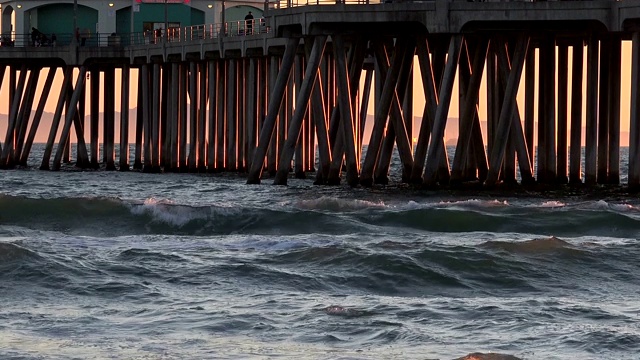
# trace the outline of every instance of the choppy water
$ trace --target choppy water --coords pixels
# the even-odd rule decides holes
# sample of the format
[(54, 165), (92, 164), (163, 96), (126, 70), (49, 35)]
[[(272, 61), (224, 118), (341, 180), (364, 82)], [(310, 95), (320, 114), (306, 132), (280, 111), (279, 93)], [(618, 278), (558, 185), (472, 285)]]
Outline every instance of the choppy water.
[(0, 172), (0, 359), (209, 359), (272, 358), (333, 359), (454, 359), (474, 352), (510, 354), (522, 359), (638, 359), (640, 352), (640, 202), (639, 198), (590, 200), (571, 198), (456, 196), (428, 192), (312, 186), (312, 180), (291, 180), (287, 187), (269, 185), (247, 186), (241, 178), (224, 176), (95, 172), (49, 172), (27, 170)]

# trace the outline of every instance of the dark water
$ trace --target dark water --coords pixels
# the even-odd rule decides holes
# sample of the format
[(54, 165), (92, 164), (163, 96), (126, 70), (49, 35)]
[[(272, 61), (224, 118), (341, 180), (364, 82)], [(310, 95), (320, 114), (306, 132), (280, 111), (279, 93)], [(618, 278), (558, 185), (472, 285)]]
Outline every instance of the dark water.
[(640, 349), (640, 202), (639, 198), (590, 200), (571, 198), (452, 196), (429, 192), (313, 186), (311, 180), (290, 180), (290, 186), (247, 186), (240, 177), (104, 172), (48, 172), (26, 170), (0, 172), (0, 359), (228, 359), (251, 358), (358, 359), (454, 359), (474, 352), (510, 354), (522, 359), (639, 359)]

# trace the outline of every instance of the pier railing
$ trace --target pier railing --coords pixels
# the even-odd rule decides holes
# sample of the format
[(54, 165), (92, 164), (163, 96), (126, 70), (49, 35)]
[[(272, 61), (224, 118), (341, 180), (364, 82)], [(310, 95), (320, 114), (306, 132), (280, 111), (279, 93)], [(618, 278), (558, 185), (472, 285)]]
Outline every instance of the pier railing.
[[(182, 27), (170, 28), (166, 31), (151, 31), (121, 34), (93, 34), (81, 36), (75, 40), (79, 46), (97, 47), (114, 46), (147, 45), (161, 45), (165, 40), (169, 43), (209, 40), (227, 36), (228, 37), (249, 36), (270, 33), (271, 28), (263, 17), (249, 21), (242, 20), (211, 24), (205, 24)], [(52, 34), (35, 38), (30, 34), (0, 34), (0, 47), (45, 47), (66, 46), (71, 44), (74, 35), (70, 33), (57, 34), (54, 38)]]
[(293, 7), (315, 5), (331, 5), (342, 4), (359, 5), (378, 4), (388, 2), (386, 3), (391, 3), (391, 0), (284, 0), (282, 1), (268, 2), (269, 9), (281, 9)]

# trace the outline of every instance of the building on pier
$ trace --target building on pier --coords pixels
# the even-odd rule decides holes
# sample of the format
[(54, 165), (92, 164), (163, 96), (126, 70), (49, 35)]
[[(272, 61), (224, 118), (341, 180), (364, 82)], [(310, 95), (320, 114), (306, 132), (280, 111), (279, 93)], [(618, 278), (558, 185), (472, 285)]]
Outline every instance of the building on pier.
[(1, 17), (1, 35), (3, 39), (11, 38), (15, 46), (34, 45), (31, 39), (32, 28), (35, 28), (49, 38), (55, 33), (58, 45), (65, 45), (71, 43), (78, 27), (78, 37), (84, 38), (86, 46), (105, 46), (113, 43), (115, 35), (124, 46), (132, 43), (157, 42), (165, 27), (171, 36), (176, 36), (179, 29), (195, 25), (222, 23), (228, 23), (236, 28), (243, 28), (244, 16), (251, 10), (256, 18), (262, 17), (263, 3), (258, 1), (234, 1), (230, 2), (211, 0), (79, 0), (74, 8), (74, 1), (18, 0), (0, 1)]

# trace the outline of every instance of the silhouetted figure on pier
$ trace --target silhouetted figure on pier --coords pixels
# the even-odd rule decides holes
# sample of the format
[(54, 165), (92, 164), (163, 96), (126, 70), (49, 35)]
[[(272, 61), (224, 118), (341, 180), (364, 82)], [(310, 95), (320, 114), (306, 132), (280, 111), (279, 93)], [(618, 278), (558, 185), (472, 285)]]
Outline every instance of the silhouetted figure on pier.
[(31, 42), (32, 46), (40, 46), (40, 41), (42, 37), (43, 34), (37, 29), (34, 27), (32, 27), (31, 38)]
[(246, 33), (247, 35), (252, 34), (252, 27), (254, 18), (251, 11), (249, 11), (247, 15), (245, 17)]

